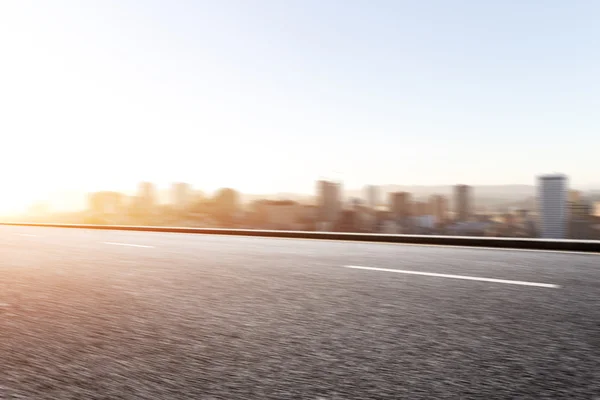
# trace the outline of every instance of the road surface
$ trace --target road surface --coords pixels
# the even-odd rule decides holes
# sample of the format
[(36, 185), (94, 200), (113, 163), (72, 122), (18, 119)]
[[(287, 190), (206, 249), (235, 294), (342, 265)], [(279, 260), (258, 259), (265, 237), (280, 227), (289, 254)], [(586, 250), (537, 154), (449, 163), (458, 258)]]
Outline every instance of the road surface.
[(600, 255), (307, 240), (1, 226), (0, 231), (0, 398), (29, 399), (316, 399), (592, 399), (600, 397)]

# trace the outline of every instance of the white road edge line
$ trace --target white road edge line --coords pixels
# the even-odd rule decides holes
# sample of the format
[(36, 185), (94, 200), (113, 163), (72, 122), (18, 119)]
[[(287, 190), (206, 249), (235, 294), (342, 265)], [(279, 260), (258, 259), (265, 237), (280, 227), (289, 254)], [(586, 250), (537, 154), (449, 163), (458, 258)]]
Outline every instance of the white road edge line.
[(19, 236), (32, 237), (36, 237), (39, 235), (32, 234), (20, 233), (16, 234)]
[(109, 245), (126, 246), (130, 247), (149, 248), (154, 248), (154, 246), (143, 245), (131, 244), (127, 243), (109, 242), (102, 242), (105, 244)]
[(508, 284), (528, 286), (558, 289), (562, 287), (560, 285), (544, 283), (499, 279), (480, 277), (447, 274), (424, 272), (418, 271), (402, 270), (382, 268), (373, 267), (355, 266), (347, 265), (349, 266), (343, 266), (346, 268), (387, 272), (406, 274), (436, 277), (453, 279), (457, 279), (486, 282)]

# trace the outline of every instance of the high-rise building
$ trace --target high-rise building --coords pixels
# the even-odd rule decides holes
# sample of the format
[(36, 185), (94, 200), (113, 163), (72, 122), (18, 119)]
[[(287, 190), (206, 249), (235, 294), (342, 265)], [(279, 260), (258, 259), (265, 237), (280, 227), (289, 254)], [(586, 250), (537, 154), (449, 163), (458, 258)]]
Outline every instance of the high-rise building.
[(406, 192), (394, 192), (389, 194), (390, 202), (390, 209), (391, 217), (396, 220), (408, 218), (412, 215), (411, 208), (411, 197), (410, 193)]
[(561, 174), (554, 174), (552, 175), (545, 175), (538, 177), (538, 207), (540, 231), (540, 237), (550, 239), (561, 239), (566, 237), (568, 217), (567, 198), (567, 177)]
[(181, 182), (173, 183), (171, 197), (172, 195), (172, 204), (177, 208), (183, 209), (189, 206), (192, 201), (193, 193), (189, 184)]
[(468, 221), (473, 214), (473, 203), (471, 197), (471, 187), (467, 185), (456, 185), (454, 188), (454, 201), (455, 219), (459, 221)]
[(319, 221), (321, 222), (332, 223), (337, 221), (339, 217), (339, 213), (341, 212), (341, 185), (338, 183), (322, 180), (317, 182), (317, 201), (319, 212)]
[(374, 209), (377, 207), (379, 200), (379, 195), (377, 186), (372, 185), (368, 185), (365, 190), (366, 191), (367, 205), (369, 208)]
[(445, 196), (439, 195), (432, 195), (429, 200), (429, 206), (431, 215), (435, 216), (436, 221), (439, 223), (446, 221), (448, 212), (448, 200)]

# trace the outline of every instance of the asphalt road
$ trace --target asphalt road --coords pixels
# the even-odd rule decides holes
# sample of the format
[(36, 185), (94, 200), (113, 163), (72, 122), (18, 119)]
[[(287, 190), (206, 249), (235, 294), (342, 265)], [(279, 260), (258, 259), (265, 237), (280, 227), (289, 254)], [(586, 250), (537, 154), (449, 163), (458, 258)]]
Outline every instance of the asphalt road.
[(0, 231), (0, 399), (504, 399), (600, 399), (600, 255), (281, 239), (1, 226)]

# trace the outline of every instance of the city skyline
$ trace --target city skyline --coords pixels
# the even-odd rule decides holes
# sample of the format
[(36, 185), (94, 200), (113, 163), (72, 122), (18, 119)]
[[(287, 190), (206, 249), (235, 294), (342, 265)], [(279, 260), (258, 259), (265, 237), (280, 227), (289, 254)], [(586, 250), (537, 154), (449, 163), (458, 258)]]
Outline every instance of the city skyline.
[(463, 184), (452, 185), (449, 195), (446, 191), (431, 194), (425, 198), (420, 194), (388, 188), (382, 191), (387, 199), (374, 202), (374, 197), (382, 188), (367, 184), (358, 197), (342, 194), (343, 182), (316, 180), (315, 194), (308, 199), (277, 198), (246, 198), (236, 189), (222, 188), (212, 195), (206, 195), (184, 182), (174, 182), (170, 187), (166, 202), (160, 200), (161, 193), (152, 182), (139, 182), (134, 196), (112, 191), (93, 192), (88, 195), (88, 208), (83, 212), (52, 214), (44, 211), (44, 207), (38, 207), (28, 216), (39, 221), (97, 224), (220, 227), (254, 229), (295, 230), (440, 235), (564, 238), (595, 238), (600, 234), (600, 216), (595, 211), (600, 202), (600, 197), (587, 194), (569, 187), (566, 175), (537, 175), (536, 194), (512, 203), (489, 208), (489, 193), (475, 196), (476, 187)]
[(512, 1), (498, 3), (398, 2), (355, 3), (311, 0), (294, 5), (270, 0), (253, 4), (238, 0), (173, 4), (166, 2), (108, 1), (86, 6), (77, 1), (60, 0), (56, 2), (1, 2), (0, 27), (5, 62), (0, 66), (0, 106), (3, 111), (0, 127), (9, 149), (1, 159), (4, 194), (0, 208), (13, 208), (57, 190), (93, 191), (108, 187), (123, 190), (141, 179), (163, 184), (180, 180), (212, 190), (225, 184), (246, 193), (310, 192), (316, 177), (339, 179), (348, 187), (359, 187), (365, 182), (381, 185), (398, 182), (409, 184), (529, 184), (536, 173), (559, 170), (574, 178), (573, 187), (600, 186), (596, 170), (600, 123), (597, 117), (600, 60), (595, 49), (600, 30), (594, 17), (600, 10), (598, 3), (580, 2), (578, 7), (552, 0), (544, 7)]
[[(140, 185), (151, 184), (156, 193), (158, 204), (169, 204), (173, 196), (173, 187), (179, 185), (185, 185), (189, 191), (206, 196), (211, 196), (227, 186), (221, 186), (209, 191), (200, 186), (177, 180), (164, 185), (159, 185), (155, 182), (145, 181), (139, 181), (124, 190), (113, 187), (104, 187), (99, 190), (83, 191), (72, 191), (66, 195), (72, 199), (62, 200), (60, 195), (41, 197), (23, 204), (13, 210), (0, 209), (0, 215), (22, 214), (32, 207), (42, 204), (56, 212), (80, 211), (86, 209), (89, 193), (102, 192), (117, 192), (130, 197), (135, 197), (140, 192)], [(388, 199), (383, 195), (400, 191), (407, 191), (417, 199), (424, 200), (432, 195), (443, 195), (450, 198), (454, 197), (454, 188), (465, 184), (457, 183), (446, 185), (410, 185), (396, 184), (380, 185), (366, 184), (361, 187), (353, 188), (346, 188), (343, 182), (333, 180), (321, 179), (321, 181), (335, 182), (343, 184), (340, 194), (344, 200), (349, 201), (353, 198), (359, 198), (365, 202), (369, 201), (368, 187), (377, 189), (378, 204), (386, 204)], [(546, 174), (537, 174), (531, 184), (495, 185), (475, 185), (467, 184), (470, 188), (481, 193), (477, 194), (484, 197), (490, 201), (490, 193), (486, 194), (486, 189), (492, 189), (492, 196), (497, 196), (501, 198), (524, 199), (523, 191), (535, 196), (537, 178)], [(282, 200), (287, 200), (291, 197), (300, 198), (316, 198), (317, 194), (314, 189), (314, 180), (312, 190), (307, 192), (292, 192), (276, 191), (271, 193), (243, 192), (237, 188), (231, 187), (241, 194), (253, 198), (276, 198)], [(571, 177), (569, 189), (596, 194), (600, 191), (600, 187), (586, 189), (571, 185)], [(507, 193), (502, 194), (505, 189), (509, 189)]]
[(600, 202), (600, 194), (586, 193), (568, 186), (568, 176), (562, 174), (546, 174), (536, 176), (535, 193), (522, 193), (511, 199), (497, 192), (494, 196), (486, 187), (457, 184), (427, 193), (402, 190), (400, 186), (381, 187), (374, 185), (365, 185), (358, 195), (344, 188), (343, 181), (316, 180), (313, 195), (302, 198), (291, 196), (247, 196), (232, 188), (220, 188), (215, 194), (207, 194), (184, 182), (173, 182), (167, 191), (159, 190), (154, 183), (146, 181), (139, 182), (133, 195), (112, 191), (91, 192), (87, 196), (87, 207), (81, 212), (53, 213), (40, 203), (24, 216), (26, 220), (95, 224), (106, 224), (214, 227), (259, 229), (419, 234), (482, 236), (562, 238), (587, 238), (600, 237), (600, 215), (596, 212)]

